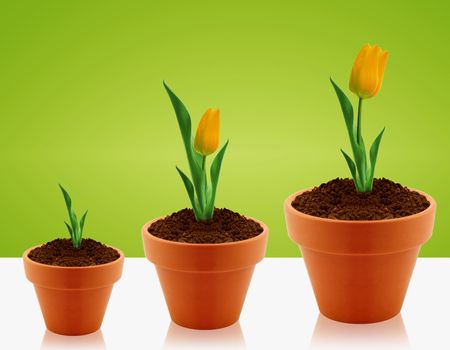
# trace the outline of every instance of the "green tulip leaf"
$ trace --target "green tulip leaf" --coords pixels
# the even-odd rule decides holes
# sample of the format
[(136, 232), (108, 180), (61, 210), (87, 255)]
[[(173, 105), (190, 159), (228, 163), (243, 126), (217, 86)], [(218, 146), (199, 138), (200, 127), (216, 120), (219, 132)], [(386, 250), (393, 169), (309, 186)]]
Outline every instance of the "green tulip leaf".
[(385, 129), (384, 127), (382, 130), (375, 139), (370, 149), (370, 166), (368, 170), (369, 172), (368, 180), (369, 179), (371, 180), (370, 189), (371, 191), (374, 176), (376, 163), (378, 154), (379, 146), (381, 142)]
[(198, 221), (201, 217), (201, 212), (196, 201), (195, 195), (194, 186), (188, 177), (177, 167), (176, 168), (180, 176), (181, 177), (187, 192), (195, 215)]
[(66, 222), (64, 222), (69, 232), (71, 239), (73, 239), (72, 236), (73, 238), (73, 233), (72, 229), (68, 223)]
[(188, 157), (191, 155), (191, 119), (189, 113), (187, 109), (183, 103), (173, 92), (165, 82), (162, 82), (170, 99), (176, 115), (182, 137)]
[(59, 186), (63, 194), (63, 195), (68, 212), (69, 216), (71, 215), (71, 199), (69, 195), (65, 189), (59, 183)]
[(209, 192), (209, 196), (207, 206), (207, 215), (206, 213), (207, 219), (212, 218), (214, 210), (214, 206), (217, 189), (222, 162), (229, 142), (228, 140), (217, 154), (212, 163), (210, 170), (211, 189)]
[(84, 228), (84, 226), (85, 222), (87, 214), (88, 214), (88, 211), (86, 211), (83, 215), (80, 221), (80, 231), (82, 235)]
[(341, 109), (343, 113), (348, 133), (352, 141), (356, 141), (356, 129), (354, 121), (354, 116), (353, 107), (350, 101), (346, 95), (330, 77), (330, 80), (340, 103)]
[(359, 192), (362, 188), (361, 183), (358, 175), (356, 166), (354, 162), (348, 154), (341, 149), (341, 153), (342, 153), (347, 163), (353, 178), (355, 185), (355, 186)]

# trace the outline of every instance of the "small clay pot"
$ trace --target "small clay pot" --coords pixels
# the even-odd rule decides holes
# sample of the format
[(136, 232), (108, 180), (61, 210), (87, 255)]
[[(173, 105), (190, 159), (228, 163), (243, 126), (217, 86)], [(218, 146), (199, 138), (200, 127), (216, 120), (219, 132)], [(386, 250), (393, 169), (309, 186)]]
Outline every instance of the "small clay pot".
[(155, 265), (171, 318), (177, 324), (184, 327), (195, 329), (216, 329), (226, 327), (238, 321), (256, 263), (262, 260), (265, 254), (268, 236), (268, 229), (265, 224), (257, 220), (249, 218), (259, 223), (263, 229), (262, 233), (255, 237), (245, 240), (235, 242), (215, 244), (199, 244), (175, 242), (158, 238), (148, 232), (150, 226), (161, 217), (145, 224), (142, 229), (142, 238), (146, 257)]
[(370, 323), (383, 321), (393, 317), (400, 312), (420, 248), (431, 236), (434, 223), (436, 204), (432, 197), (419, 191), (429, 200), (430, 206), (422, 212), (402, 218), (372, 221), (354, 221), (326, 219), (305, 214), (292, 207), (291, 203), (298, 195), (309, 190), (303, 190), (288, 197), (284, 204), (287, 227), (290, 238), (299, 246), (305, 262), (315, 295), (321, 313), (330, 319), (348, 323)]
[(101, 326), (105, 312), (114, 283), (120, 279), (123, 270), (124, 256), (120, 250), (114, 248), (120, 255), (119, 259), (106, 264), (82, 267), (66, 267), (49, 265), (36, 262), (30, 259), (27, 254), (37, 246), (24, 251), (23, 258), (26, 276), (34, 285), (46, 326), (48, 330), (61, 335), (83, 335), (97, 331)]

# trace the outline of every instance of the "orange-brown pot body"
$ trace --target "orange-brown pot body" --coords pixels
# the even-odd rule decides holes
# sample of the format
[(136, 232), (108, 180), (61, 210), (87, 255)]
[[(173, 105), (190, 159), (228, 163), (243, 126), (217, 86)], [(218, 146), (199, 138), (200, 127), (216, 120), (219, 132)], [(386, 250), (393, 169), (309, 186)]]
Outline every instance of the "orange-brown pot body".
[(155, 266), (172, 320), (179, 325), (194, 329), (214, 329), (226, 327), (238, 321), (255, 266), (265, 256), (268, 234), (268, 228), (263, 223), (256, 220), (264, 229), (262, 233), (253, 238), (236, 242), (216, 244), (196, 244), (175, 242), (158, 238), (148, 232), (148, 228), (159, 218), (145, 224), (142, 229), (142, 238), (146, 256)]
[(382, 321), (393, 317), (400, 312), (420, 248), (432, 235), (436, 206), (434, 199), (423, 192), (431, 204), (426, 210), (417, 214), (397, 219), (370, 221), (354, 221), (327, 219), (316, 217), (302, 213), (293, 208), (291, 202), (304, 190), (289, 196), (284, 205), (287, 228), (290, 237), (299, 247), (303, 256), (319, 308), (322, 314), (334, 320), (349, 323), (370, 323)]
[(34, 285), (38, 299), (47, 329), (55, 333), (63, 335), (83, 335), (97, 331), (101, 326), (106, 309), (114, 283), (120, 279), (123, 270), (124, 256), (120, 250), (116, 249), (120, 255), (118, 259), (112, 262), (100, 265), (83, 267), (65, 267), (42, 264), (31, 260), (28, 256), (29, 252), (36, 247), (24, 251), (23, 258), (26, 276)]

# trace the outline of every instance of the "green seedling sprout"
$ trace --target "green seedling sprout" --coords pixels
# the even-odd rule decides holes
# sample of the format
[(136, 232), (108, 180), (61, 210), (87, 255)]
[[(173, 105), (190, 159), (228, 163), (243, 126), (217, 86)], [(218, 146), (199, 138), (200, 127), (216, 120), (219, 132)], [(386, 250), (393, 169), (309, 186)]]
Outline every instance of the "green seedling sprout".
[(74, 247), (78, 249), (81, 245), (84, 226), (86, 218), (88, 211), (85, 212), (81, 218), (82, 219), (78, 222), (77, 216), (74, 211), (72, 206), (72, 202), (71, 198), (66, 190), (60, 185), (59, 186), (63, 194), (68, 213), (69, 216), (70, 226), (65, 220), (65, 224), (70, 234), (71, 240)]

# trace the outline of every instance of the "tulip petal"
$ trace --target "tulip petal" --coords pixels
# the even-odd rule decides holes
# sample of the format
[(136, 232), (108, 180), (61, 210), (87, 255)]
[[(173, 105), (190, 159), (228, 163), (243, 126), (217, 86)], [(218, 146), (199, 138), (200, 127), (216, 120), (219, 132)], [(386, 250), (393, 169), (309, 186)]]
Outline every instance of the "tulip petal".
[(360, 51), (355, 60), (353, 66), (351, 74), (349, 87), (352, 92), (358, 95), (358, 77), (361, 72), (362, 67), (364, 66), (364, 62), (366, 61), (367, 56), (371, 49), (371, 47), (369, 44), (365, 44)]
[(375, 92), (374, 95), (380, 90), (384, 77), (384, 74), (387, 63), (388, 56), (388, 52), (386, 51), (385, 51), (381, 53), (379, 58), (378, 61), (378, 84)]
[(388, 55), (389, 54), (376, 45), (365, 44), (362, 48), (355, 60), (350, 78), (349, 87), (351, 91), (361, 98), (369, 98), (375, 96), (378, 92), (381, 86), (384, 76), (384, 72)]
[(362, 98), (369, 98), (374, 96), (373, 93), (375, 91), (378, 84), (378, 57), (377, 46), (371, 48), (367, 55), (366, 59), (362, 68), (358, 76), (358, 82), (357, 80), (359, 96)]
[(196, 134), (194, 142), (194, 146), (197, 152), (198, 152), (204, 156), (214, 153), (217, 148), (218, 148), (219, 142), (220, 116), (220, 109), (215, 109), (209, 108), (205, 113), (199, 123)]

